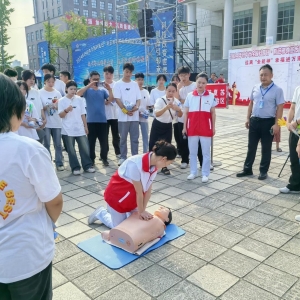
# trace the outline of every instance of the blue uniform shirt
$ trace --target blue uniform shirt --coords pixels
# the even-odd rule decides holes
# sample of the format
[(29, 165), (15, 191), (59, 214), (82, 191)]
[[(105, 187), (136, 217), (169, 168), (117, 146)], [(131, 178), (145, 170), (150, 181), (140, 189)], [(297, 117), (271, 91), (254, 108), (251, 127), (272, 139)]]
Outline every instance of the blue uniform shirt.
[(260, 84), (255, 85), (252, 91), (250, 96), (250, 100), (253, 101), (253, 105), (252, 116), (262, 118), (273, 118), (276, 116), (277, 106), (285, 103), (283, 92), (281, 88), (272, 82), (269, 86), (265, 88)]

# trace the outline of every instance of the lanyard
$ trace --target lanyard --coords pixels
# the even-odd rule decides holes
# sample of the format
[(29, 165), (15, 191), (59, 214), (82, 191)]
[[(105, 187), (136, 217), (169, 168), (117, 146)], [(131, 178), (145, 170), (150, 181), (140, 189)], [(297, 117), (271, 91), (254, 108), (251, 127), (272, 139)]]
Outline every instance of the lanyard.
[(264, 94), (262, 88), (260, 85), (260, 90), (262, 97), (263, 100), (264, 98), (264, 97), (267, 93), (274, 85), (274, 83), (272, 83), (272, 85), (267, 89), (265, 93)]

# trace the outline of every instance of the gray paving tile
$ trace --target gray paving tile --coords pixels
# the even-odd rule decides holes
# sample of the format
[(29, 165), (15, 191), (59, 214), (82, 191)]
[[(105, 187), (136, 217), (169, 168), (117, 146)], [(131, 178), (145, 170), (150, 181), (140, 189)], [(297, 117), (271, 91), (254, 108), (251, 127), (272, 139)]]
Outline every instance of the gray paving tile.
[(282, 299), (287, 300), (299, 300), (300, 298), (300, 281), (298, 281), (284, 296)]
[(216, 182), (209, 183), (207, 186), (207, 187), (212, 188), (219, 190), (219, 191), (224, 190), (232, 185), (218, 181), (214, 181)]
[(177, 210), (184, 207), (189, 204), (188, 202), (172, 197), (172, 198), (165, 200), (159, 203), (161, 205), (165, 207), (167, 207), (173, 210)]
[(145, 257), (150, 260), (154, 262), (158, 262), (170, 255), (178, 250), (177, 248), (169, 244), (166, 244), (146, 254)]
[(244, 181), (243, 180), (235, 178), (227, 177), (221, 179), (218, 181), (232, 185), (235, 185), (240, 183)]
[(88, 255), (82, 252), (75, 255), (55, 264), (55, 268), (59, 271), (66, 277), (70, 280), (72, 280), (80, 276), (85, 273), (89, 272), (93, 269), (99, 266), (99, 262)]
[(73, 183), (73, 184), (83, 188), (90, 185), (95, 184), (95, 181), (91, 179), (85, 178), (83, 177), (84, 179), (74, 182)]
[(212, 232), (205, 236), (205, 239), (207, 239), (218, 244), (227, 248), (231, 248), (232, 247), (243, 239), (244, 239), (244, 236), (231, 231), (227, 230), (223, 228), (218, 228), (218, 229)]
[(138, 287), (153, 297), (157, 297), (158, 296), (176, 284), (180, 281), (180, 277), (170, 272), (162, 267), (158, 265), (154, 265), (141, 272), (129, 279), (131, 283)]
[(172, 223), (177, 224), (175, 225), (180, 226), (191, 221), (192, 219), (193, 221), (193, 218), (185, 214), (178, 211), (172, 211)]
[(270, 186), (263, 186), (257, 189), (257, 191), (258, 191), (271, 194), (274, 195), (278, 195), (280, 193), (278, 188)]
[(270, 292), (278, 296), (283, 296), (286, 292), (297, 280), (297, 278), (281, 271), (266, 265), (261, 264), (249, 274), (244, 278), (249, 282)]
[(58, 300), (88, 300), (91, 299), (87, 296), (81, 291), (73, 284), (70, 282), (67, 283), (53, 290), (53, 299)]
[(296, 238), (293, 238), (285, 244), (281, 249), (296, 255), (299, 256), (300, 256), (300, 239)]
[(226, 203), (224, 202), (211, 197), (205, 197), (205, 198), (194, 203), (196, 205), (209, 209), (213, 210), (219, 207), (224, 205)]
[(65, 193), (65, 195), (69, 196), (73, 198), (75, 198), (89, 194), (90, 194), (90, 191), (89, 191), (84, 188), (78, 188), (80, 189), (75, 189)]
[(300, 232), (300, 226), (296, 222), (292, 222), (284, 219), (278, 218), (277, 218), (267, 225), (267, 227), (281, 232), (290, 235), (295, 235)]
[(159, 300), (167, 300), (171, 299), (176, 300), (196, 300), (194, 299), (201, 300), (215, 300), (216, 298), (208, 293), (192, 284), (187, 281), (183, 281), (173, 287), (157, 298)]
[(204, 186), (202, 186), (200, 187), (195, 189), (191, 192), (197, 193), (204, 196), (209, 196), (218, 192), (218, 190)]
[(272, 215), (276, 217), (282, 214), (287, 211), (287, 208), (282, 207), (268, 203), (262, 203), (261, 205), (256, 207), (255, 210), (266, 214)]
[(209, 262), (227, 250), (225, 247), (219, 245), (202, 238), (190, 244), (184, 248), (182, 249), (185, 251), (192, 254), (199, 258)]
[(67, 240), (65, 240), (61, 242), (56, 244), (55, 251), (55, 255), (53, 261), (54, 264), (63, 260), (76, 254), (80, 252), (80, 249), (69, 241)]
[(197, 235), (201, 237), (207, 234), (216, 229), (217, 229), (217, 226), (204, 222), (200, 220), (195, 219), (191, 221), (190, 222), (183, 225), (182, 226), (183, 229)]
[[(168, 195), (163, 194), (158, 192), (154, 192), (156, 193), (151, 194), (151, 202), (159, 203), (160, 202), (170, 198), (170, 196)], [(180, 198), (179, 195), (178, 198)]]
[(196, 205), (194, 204), (190, 204), (185, 207), (180, 209), (178, 212), (182, 213), (191, 217), (198, 218), (203, 215), (209, 212), (210, 212), (210, 210), (201, 206)]
[(172, 197), (177, 196), (186, 192), (185, 190), (175, 187), (168, 187), (164, 189), (161, 192), (167, 195), (172, 196)]
[(76, 245), (81, 242), (91, 238), (100, 234), (97, 230), (95, 230), (91, 229), (91, 230), (84, 232), (81, 234), (75, 236), (71, 238), (69, 238), (69, 242), (70, 241)]
[(165, 268), (179, 276), (183, 278), (184, 278), (191, 274), (206, 264), (206, 262), (184, 251), (179, 250), (161, 261), (159, 265)]
[(221, 300), (237, 300), (241, 299), (254, 300), (278, 300), (280, 299), (276, 296), (245, 281), (240, 281), (237, 283), (221, 297)]
[(257, 260), (259, 261), (263, 261), (275, 252), (277, 249), (264, 243), (258, 241), (250, 238), (247, 238), (242, 241), (233, 247), (232, 250), (233, 250), (247, 256)]
[(295, 216), (300, 214), (299, 213), (299, 212), (295, 210), (291, 210), (293, 209), (289, 210), (280, 215), (280, 218), (285, 219), (290, 221), (295, 222)]
[(106, 187), (106, 185), (102, 183), (98, 182), (98, 183), (85, 187), (85, 189), (91, 193), (95, 193), (101, 195), (103, 195), (103, 193)]
[(259, 263), (259, 262), (255, 260), (243, 255), (231, 250), (228, 250), (212, 261), (211, 263), (216, 266), (234, 275), (239, 277), (243, 277), (255, 268)]
[(123, 278), (115, 272), (104, 266), (102, 264), (96, 268), (81, 276), (72, 281), (77, 286), (90, 297), (94, 299), (124, 281), (124, 278)]
[(199, 236), (193, 234), (189, 232), (186, 232), (183, 236), (179, 237), (176, 239), (168, 243), (176, 247), (181, 249), (182, 248), (199, 239)]
[(66, 278), (58, 271), (53, 267), (52, 270), (52, 288), (54, 289), (61, 285), (62, 285), (68, 282), (68, 279)]
[(280, 247), (288, 241), (291, 237), (287, 235), (268, 228), (261, 228), (250, 236), (252, 238), (265, 243), (272, 246), (277, 247), (277, 248)]
[(211, 223), (218, 226), (221, 226), (229, 222), (234, 219), (234, 217), (224, 214), (221, 213), (216, 211), (212, 211), (206, 214), (201, 216), (200, 219), (206, 222)]
[(232, 221), (224, 225), (223, 228), (236, 232), (240, 234), (245, 235), (247, 236), (256, 231), (261, 227), (255, 224), (241, 219), (236, 219)]
[(66, 193), (70, 191), (72, 191), (78, 189), (79, 189), (79, 187), (73, 184), (66, 184), (68, 185), (63, 185), (61, 191), (62, 193)]
[(69, 223), (76, 221), (76, 219), (65, 213), (61, 213), (58, 219), (55, 224), (56, 224), (57, 227), (62, 226)]
[(226, 214), (233, 217), (238, 217), (247, 212), (248, 210), (248, 209), (228, 203), (226, 203), (226, 204), (222, 206), (217, 208), (216, 211)]
[(273, 220), (274, 220), (274, 217), (269, 215), (252, 210), (239, 217), (242, 219), (253, 223), (262, 226), (264, 226), (268, 224)]
[(103, 200), (103, 196), (100, 195), (95, 193), (90, 193), (90, 194), (79, 197), (77, 197), (77, 200), (86, 204), (90, 204), (95, 202), (98, 201)]
[(56, 232), (57, 232), (66, 238), (68, 238), (79, 234), (86, 231), (90, 230), (90, 227), (78, 221), (71, 223), (56, 228)]
[(187, 280), (198, 286), (203, 289), (215, 296), (219, 296), (222, 294), (237, 282), (238, 278), (214, 266), (210, 265), (206, 265), (196, 272), (187, 278)]
[(270, 194), (257, 191), (251, 191), (251, 192), (245, 195), (245, 197), (260, 201), (264, 202), (274, 197), (274, 195)]
[(93, 211), (94, 213), (94, 208), (91, 207), (87, 205), (85, 205), (85, 206), (77, 208), (73, 210), (68, 211), (68, 214), (77, 219), (77, 220), (88, 217)]
[(233, 186), (228, 188), (224, 191), (226, 192), (234, 194), (241, 196), (245, 196), (243, 195), (247, 194), (251, 192), (251, 189), (250, 188), (246, 188), (238, 186), (239, 185), (235, 185)]
[(63, 212), (67, 212), (71, 210), (76, 209), (76, 208), (84, 206), (85, 204), (81, 202), (74, 199), (68, 201), (63, 203)]
[(238, 198), (240, 196), (233, 194), (223, 191), (221, 191), (219, 192), (214, 194), (209, 197), (225, 202), (227, 202), (227, 203), (232, 201)]
[(117, 286), (102, 295), (95, 299), (98, 300), (131, 300), (136, 299), (151, 300), (150, 296), (143, 292), (132, 284), (128, 282), (123, 282)]
[(268, 200), (268, 203), (276, 205), (287, 208), (291, 208), (297, 204), (297, 200), (290, 199), (286, 198), (281, 195), (279, 195), (272, 198), (273, 199)]
[[(187, 202), (193, 203), (200, 200), (204, 198), (205, 196), (197, 194), (198, 193), (189, 192), (187, 192), (183, 194), (177, 196), (177, 198), (181, 199)], [(151, 199), (152, 201), (152, 197), (151, 195)]]
[(245, 197), (241, 197), (231, 202), (232, 204), (247, 208), (248, 209), (252, 209), (257, 206), (259, 206), (262, 202), (260, 201)]
[(276, 252), (265, 261), (265, 264), (269, 265), (285, 272), (295, 276), (300, 277), (300, 267), (299, 269), (300, 261), (300, 257), (290, 253), (280, 250)]

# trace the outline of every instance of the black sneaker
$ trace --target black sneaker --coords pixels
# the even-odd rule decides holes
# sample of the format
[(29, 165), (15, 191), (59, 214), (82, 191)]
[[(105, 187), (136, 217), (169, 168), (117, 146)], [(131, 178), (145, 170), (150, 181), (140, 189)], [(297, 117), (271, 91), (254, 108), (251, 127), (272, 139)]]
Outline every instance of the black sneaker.
[(258, 175), (258, 180), (265, 180), (268, 176), (268, 174), (266, 173), (260, 173), (259, 177)]
[(243, 170), (242, 172), (236, 174), (236, 177), (240, 177), (249, 176), (253, 175), (253, 172), (251, 171), (247, 171)]
[(106, 160), (102, 160), (102, 164), (105, 166), (109, 166), (109, 162)]

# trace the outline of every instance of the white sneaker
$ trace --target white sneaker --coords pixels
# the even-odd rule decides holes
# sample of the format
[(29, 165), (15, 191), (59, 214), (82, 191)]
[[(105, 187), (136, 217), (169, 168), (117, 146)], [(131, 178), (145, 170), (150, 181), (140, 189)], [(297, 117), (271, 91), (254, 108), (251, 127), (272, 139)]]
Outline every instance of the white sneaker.
[(284, 188), (279, 188), (280, 193), (288, 194), (289, 193), (300, 193), (300, 191), (292, 191), (288, 188), (286, 187), (282, 187)]
[(105, 208), (101, 206), (100, 206), (89, 216), (88, 221), (88, 223), (89, 225), (94, 223), (95, 221), (100, 220), (97, 217), (98, 213), (99, 213), (104, 210), (105, 210)]
[(92, 167), (91, 167), (86, 170), (84, 171), (90, 173), (95, 173), (95, 169)]
[(202, 179), (202, 183), (204, 183), (208, 182), (208, 177), (207, 176), (203, 176)]
[(181, 155), (177, 154), (176, 158), (181, 158)]
[(210, 165), (210, 170), (213, 171), (214, 170), (214, 166), (212, 165)]
[(296, 215), (295, 218), (296, 221), (300, 222), (300, 215)]
[(73, 175), (80, 175), (81, 174), (80, 170), (74, 170), (73, 173)]
[(126, 160), (121, 158), (118, 163), (118, 167), (119, 166)]
[(188, 165), (187, 163), (181, 163), (180, 169), (181, 168), (182, 169), (186, 169)]
[(194, 174), (190, 174), (187, 178), (187, 180), (192, 180), (196, 178), (198, 176)]
[(64, 166), (58, 166), (57, 169), (59, 171), (64, 171), (65, 170)]

